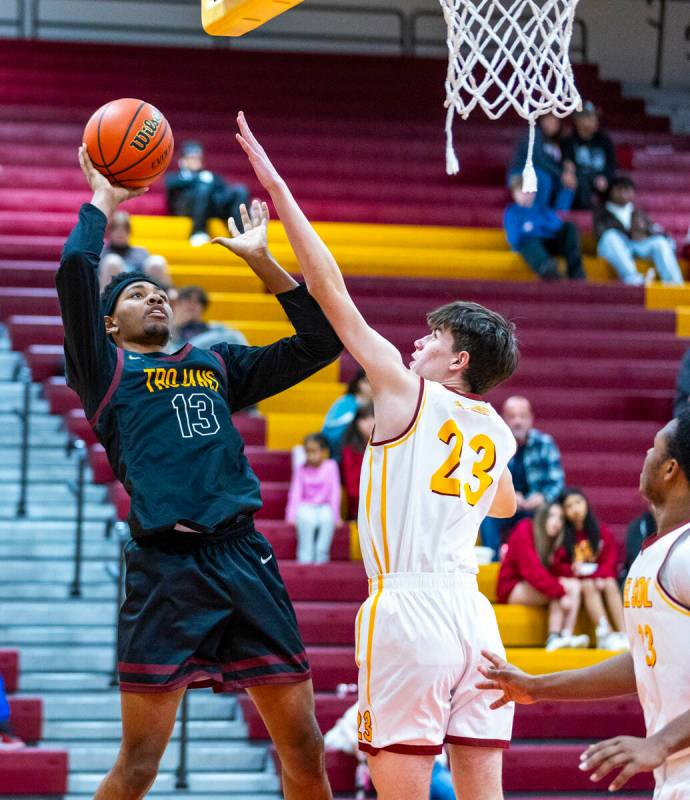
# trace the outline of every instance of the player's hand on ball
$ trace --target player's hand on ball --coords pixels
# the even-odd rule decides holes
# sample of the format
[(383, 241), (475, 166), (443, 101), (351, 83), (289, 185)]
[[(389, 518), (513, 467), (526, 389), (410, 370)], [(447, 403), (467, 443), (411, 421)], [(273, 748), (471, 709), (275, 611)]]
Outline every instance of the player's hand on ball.
[(514, 702), (522, 704), (530, 704), (536, 701), (533, 691), (533, 677), (513, 666), (495, 654), (488, 651), (482, 651), (482, 655), (490, 663), (480, 665), (478, 669), (486, 680), (476, 684), (476, 688), (502, 692), (502, 696), (491, 704), (490, 708), (495, 710), (510, 702)]
[[(107, 209), (101, 208), (107, 214), (112, 213), (118, 205), (127, 200), (142, 195), (148, 191), (148, 187), (137, 189), (131, 189), (113, 185), (99, 172), (94, 167), (89, 156), (86, 144), (82, 144), (78, 150), (79, 164), (90, 188), (103, 202)], [(99, 207), (103, 204), (97, 203)]]
[(240, 207), (240, 213), (242, 221), (243, 232), (240, 231), (235, 221), (232, 217), (228, 219), (228, 225), (231, 238), (219, 237), (213, 239), (212, 243), (222, 245), (246, 261), (250, 261), (254, 258), (263, 257), (268, 254), (267, 227), (269, 219), (269, 210), (267, 204), (255, 199), (252, 203), (249, 212), (243, 203)]
[(282, 183), (282, 179), (268, 157), (264, 149), (253, 134), (242, 111), (240, 111), (237, 118), (240, 133), (235, 135), (237, 140), (248, 157), (251, 165), (255, 172), (258, 179), (264, 188), (269, 192)]
[(580, 769), (584, 771), (595, 770), (590, 777), (592, 781), (599, 781), (615, 769), (622, 768), (617, 776), (608, 787), (609, 791), (615, 791), (623, 787), (631, 777), (640, 772), (649, 772), (660, 766), (666, 759), (667, 755), (661, 745), (655, 737), (644, 738), (620, 736), (591, 745), (580, 757)]

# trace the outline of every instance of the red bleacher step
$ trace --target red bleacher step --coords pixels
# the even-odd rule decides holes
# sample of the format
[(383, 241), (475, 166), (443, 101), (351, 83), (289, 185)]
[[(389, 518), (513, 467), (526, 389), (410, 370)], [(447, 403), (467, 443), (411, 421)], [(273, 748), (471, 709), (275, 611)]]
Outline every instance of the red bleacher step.
[(26, 743), (37, 743), (42, 737), (43, 703), (42, 699), (37, 697), (9, 697), (10, 716), (13, 732)]
[(14, 797), (43, 795), (58, 796), (67, 793), (68, 769), (68, 755), (67, 751), (27, 748), (0, 754), (0, 796)]
[(15, 650), (0, 650), (0, 674), (4, 678), (5, 689), (8, 694), (17, 691), (18, 686), (19, 666), (19, 652)]

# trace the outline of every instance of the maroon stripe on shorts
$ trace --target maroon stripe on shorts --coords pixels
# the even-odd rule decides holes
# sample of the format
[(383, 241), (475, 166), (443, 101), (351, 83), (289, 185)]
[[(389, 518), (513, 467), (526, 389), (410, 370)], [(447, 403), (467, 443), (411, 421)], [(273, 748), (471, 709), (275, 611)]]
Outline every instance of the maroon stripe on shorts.
[(448, 736), (445, 737), (445, 743), (466, 746), (472, 746), (490, 748), (508, 749), (510, 746), (510, 740), (487, 739), (468, 737)]
[(442, 745), (415, 745), (395, 744), (379, 748), (360, 742), (358, 745), (359, 750), (374, 756), (383, 751), (406, 755), (424, 755), (433, 756), (441, 754), (443, 747)]

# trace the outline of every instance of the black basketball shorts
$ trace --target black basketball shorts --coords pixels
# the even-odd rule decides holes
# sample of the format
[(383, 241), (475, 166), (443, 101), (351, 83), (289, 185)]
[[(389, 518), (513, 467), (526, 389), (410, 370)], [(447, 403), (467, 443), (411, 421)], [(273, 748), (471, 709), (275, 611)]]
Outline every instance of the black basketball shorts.
[(126, 571), (125, 599), (120, 612), (118, 631), (118, 664), (121, 692), (163, 692), (183, 688), (211, 687), (219, 692), (269, 684), (301, 682), (310, 678), (310, 669), (293, 609), (268, 540), (256, 530), (250, 517), (228, 530), (213, 536), (177, 532), (129, 541), (125, 547)]

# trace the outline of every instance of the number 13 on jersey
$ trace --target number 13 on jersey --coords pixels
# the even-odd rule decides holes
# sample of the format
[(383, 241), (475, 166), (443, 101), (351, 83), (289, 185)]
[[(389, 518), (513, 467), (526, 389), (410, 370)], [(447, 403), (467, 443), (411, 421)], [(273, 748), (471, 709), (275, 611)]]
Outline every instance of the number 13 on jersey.
[(468, 446), (477, 455), (472, 464), (472, 475), (478, 481), (474, 489), (468, 481), (462, 486), (460, 480), (452, 476), (460, 465), (465, 438), (454, 419), (447, 419), (438, 431), (438, 437), (443, 443), (451, 448), (449, 455), (432, 476), (430, 482), (430, 490), (437, 494), (456, 497), (464, 496), (470, 506), (475, 506), (494, 481), (489, 472), (496, 464), (496, 449), (492, 440), (484, 434), (477, 434), (469, 441)]

